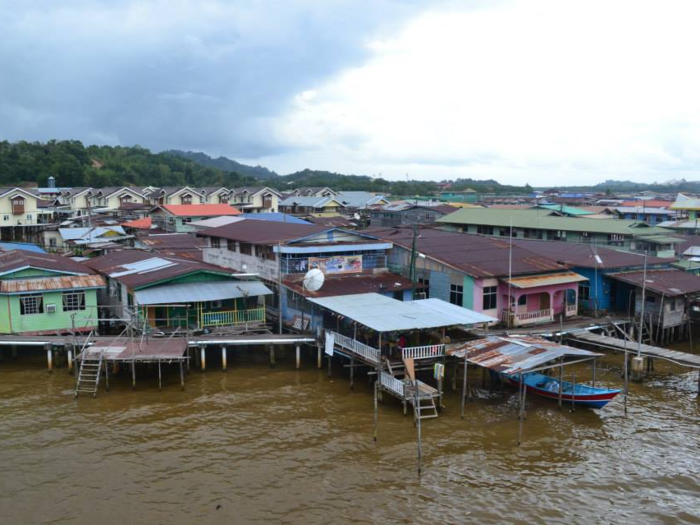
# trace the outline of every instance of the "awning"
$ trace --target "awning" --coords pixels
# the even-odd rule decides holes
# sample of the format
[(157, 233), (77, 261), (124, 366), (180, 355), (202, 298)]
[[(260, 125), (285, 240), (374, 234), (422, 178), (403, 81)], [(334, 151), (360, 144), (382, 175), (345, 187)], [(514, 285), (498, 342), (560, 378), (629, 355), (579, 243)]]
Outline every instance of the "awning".
[(255, 281), (227, 281), (223, 282), (202, 282), (159, 286), (136, 291), (135, 295), (136, 301), (139, 305), (174, 304), (223, 300), (272, 294), (271, 290), (266, 287), (263, 283)]
[(579, 361), (600, 357), (602, 354), (592, 352), (556, 343), (542, 338), (529, 336), (515, 337), (507, 337), (489, 336), (482, 339), (451, 345), (446, 348), (446, 354), (462, 359), (466, 358), (468, 362), (498, 372), (510, 374), (546, 369), (546, 363), (560, 358)]
[(517, 288), (526, 289), (544, 286), (573, 283), (585, 281), (588, 281), (588, 279), (574, 272), (561, 272), (552, 274), (515, 277), (508, 279), (504, 279), (504, 282), (508, 283)]
[(462, 325), (474, 325), (498, 321), (494, 318), (438, 299), (429, 299), (404, 302), (376, 293), (348, 295), (319, 298), (309, 298), (308, 300), (338, 314), (351, 319), (377, 332), (384, 332), (426, 329)]

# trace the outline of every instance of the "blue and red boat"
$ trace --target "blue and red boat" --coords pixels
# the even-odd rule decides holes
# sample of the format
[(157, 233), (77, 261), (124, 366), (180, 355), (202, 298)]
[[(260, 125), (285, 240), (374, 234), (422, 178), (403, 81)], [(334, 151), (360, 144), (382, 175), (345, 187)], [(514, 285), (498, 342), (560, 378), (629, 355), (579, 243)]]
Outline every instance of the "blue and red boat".
[[(602, 408), (619, 394), (622, 390), (592, 387), (584, 384), (576, 384), (566, 381), (562, 381), (562, 398), (563, 402), (573, 403), (576, 405), (592, 408)], [(528, 391), (543, 397), (555, 400), (559, 400), (559, 380), (555, 378), (539, 373), (527, 373), (522, 375), (525, 386)], [(513, 386), (519, 386), (520, 382), (520, 374), (509, 375), (503, 374)]]

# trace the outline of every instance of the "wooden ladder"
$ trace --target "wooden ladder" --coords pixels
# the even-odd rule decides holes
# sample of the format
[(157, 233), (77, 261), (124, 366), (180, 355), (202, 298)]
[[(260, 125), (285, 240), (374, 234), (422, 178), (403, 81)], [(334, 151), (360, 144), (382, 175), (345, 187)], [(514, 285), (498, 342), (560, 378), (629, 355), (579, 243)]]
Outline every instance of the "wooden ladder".
[(437, 407), (435, 403), (435, 399), (432, 397), (423, 397), (419, 396), (416, 403), (414, 400), (414, 418), (423, 420), (424, 419), (437, 418), (438, 414)]
[(86, 350), (81, 360), (75, 392), (75, 397), (78, 397), (80, 393), (91, 394), (96, 397), (99, 385), (103, 359), (102, 352), (97, 353), (97, 358), (92, 354)]

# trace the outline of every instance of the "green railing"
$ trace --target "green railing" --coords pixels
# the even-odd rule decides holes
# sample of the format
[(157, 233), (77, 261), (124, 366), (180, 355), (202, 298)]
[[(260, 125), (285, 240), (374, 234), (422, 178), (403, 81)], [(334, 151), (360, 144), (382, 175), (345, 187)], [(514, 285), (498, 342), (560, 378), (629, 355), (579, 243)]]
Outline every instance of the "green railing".
[(229, 326), (238, 324), (242, 324), (254, 322), (265, 322), (266, 318), (265, 307), (255, 309), (226, 311), (202, 313), (200, 322), (201, 328), (223, 326)]

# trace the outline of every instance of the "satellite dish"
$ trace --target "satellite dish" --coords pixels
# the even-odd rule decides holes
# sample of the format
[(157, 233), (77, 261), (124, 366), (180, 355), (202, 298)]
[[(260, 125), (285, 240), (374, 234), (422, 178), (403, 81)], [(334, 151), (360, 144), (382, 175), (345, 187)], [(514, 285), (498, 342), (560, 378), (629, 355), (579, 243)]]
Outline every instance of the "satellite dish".
[(359, 220), (360, 218), (360, 217), (359, 213), (355, 212), (353, 216), (355, 220)]
[(303, 287), (311, 292), (315, 292), (321, 289), (323, 285), (325, 280), (325, 276), (320, 269), (312, 269), (308, 271), (303, 280)]

